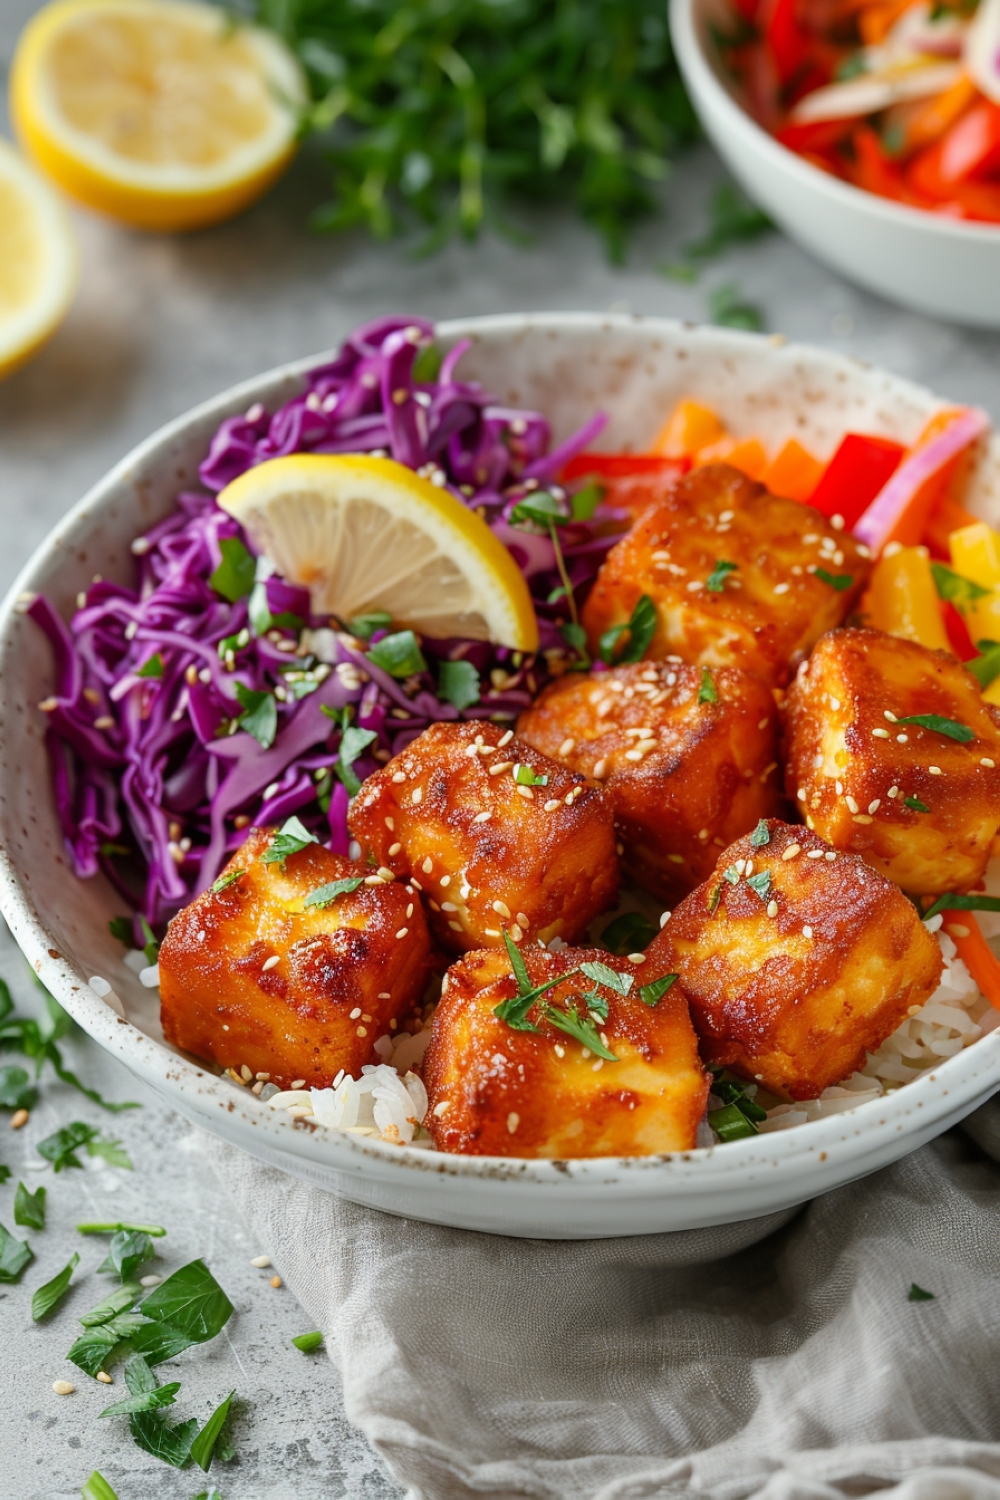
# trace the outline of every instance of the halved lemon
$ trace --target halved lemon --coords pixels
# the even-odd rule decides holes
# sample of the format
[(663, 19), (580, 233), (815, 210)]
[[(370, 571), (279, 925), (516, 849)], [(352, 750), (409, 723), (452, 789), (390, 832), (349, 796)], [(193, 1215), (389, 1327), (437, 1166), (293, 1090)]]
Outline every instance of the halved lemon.
[(538, 649), (538, 627), (529, 589), (511, 554), (482, 519), (451, 494), (394, 460), (356, 455), (294, 455), (270, 460), (246, 472), (220, 492), (218, 504), (243, 525), (255, 546), (269, 558), (284, 578), (309, 588), (314, 612), (347, 619), (382, 610), (400, 624), (432, 638), (460, 637), (487, 640), (525, 651)]
[(76, 286), (77, 258), (75, 239), (67, 215), (52, 190), (10, 145), (0, 140), (0, 379), (26, 361), (53, 332), (67, 312)]
[(79, 201), (138, 228), (173, 232), (221, 222), (256, 200), (277, 178), (294, 155), (298, 111), (306, 96), (298, 62), (276, 36), (257, 28), (235, 26), (220, 8), (187, 0), (56, 0), (33, 17), (19, 38), (10, 74), (10, 109), (16, 131), (26, 149), (49, 176)]

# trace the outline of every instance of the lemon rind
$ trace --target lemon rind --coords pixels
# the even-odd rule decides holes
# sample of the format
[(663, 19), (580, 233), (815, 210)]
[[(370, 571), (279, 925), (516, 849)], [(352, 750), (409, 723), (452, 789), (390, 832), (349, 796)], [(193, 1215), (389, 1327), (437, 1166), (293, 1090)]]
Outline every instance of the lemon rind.
[(0, 379), (9, 374), (28, 360), (61, 324), (72, 302), (78, 282), (79, 270), (76, 238), (68, 216), (52, 189), (8, 142), (0, 140), (0, 175), (22, 191), (31, 211), (37, 215), (47, 263), (40, 272), (39, 281), (42, 291), (21, 310), (0, 319)]

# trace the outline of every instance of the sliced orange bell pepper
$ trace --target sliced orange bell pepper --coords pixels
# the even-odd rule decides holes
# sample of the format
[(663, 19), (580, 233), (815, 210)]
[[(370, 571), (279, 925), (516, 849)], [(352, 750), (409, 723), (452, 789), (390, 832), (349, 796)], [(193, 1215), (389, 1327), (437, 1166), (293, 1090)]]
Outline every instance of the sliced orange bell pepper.
[(771, 493), (803, 502), (809, 501), (824, 476), (824, 465), (814, 458), (794, 437), (786, 442), (765, 470), (762, 480)]
[(950, 536), (952, 532), (976, 523), (978, 519), (965, 509), (947, 493), (940, 497), (933, 509), (926, 524), (923, 539), (934, 555), (946, 560), (950, 559)]
[(651, 454), (674, 459), (694, 456), (702, 449), (726, 436), (725, 428), (713, 410), (692, 400), (684, 399), (679, 401), (662, 429), (651, 446)]
[(738, 440), (726, 437), (699, 450), (695, 462), (696, 468), (712, 463), (725, 463), (739, 470), (750, 478), (760, 481), (768, 465), (768, 457), (762, 443), (756, 439)]

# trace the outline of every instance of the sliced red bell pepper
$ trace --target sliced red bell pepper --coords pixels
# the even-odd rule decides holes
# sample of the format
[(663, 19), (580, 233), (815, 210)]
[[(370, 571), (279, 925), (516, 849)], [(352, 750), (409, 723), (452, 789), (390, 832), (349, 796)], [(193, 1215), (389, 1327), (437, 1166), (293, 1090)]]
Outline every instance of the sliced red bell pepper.
[(767, 46), (776, 66), (780, 81), (785, 86), (797, 74), (807, 61), (811, 45), (810, 39), (799, 23), (797, 0), (764, 0), (761, 14)]
[(963, 619), (951, 601), (943, 600), (941, 604), (943, 620), (952, 652), (961, 662), (969, 661), (980, 654), (973, 643)]
[(848, 432), (834, 454), (809, 502), (826, 516), (841, 515), (849, 531), (898, 467), (905, 453), (903, 446), (888, 439)]
[(937, 205), (954, 207), (964, 218), (989, 222), (1000, 222), (1000, 182), (951, 181), (942, 174), (942, 155), (947, 137), (914, 157), (907, 170), (907, 180), (914, 190)]
[(948, 183), (962, 182), (991, 173), (1000, 163), (1000, 108), (984, 98), (951, 126), (941, 142), (939, 165), (941, 177)]
[(776, 132), (776, 139), (790, 149), (800, 153), (813, 153), (824, 154), (847, 138), (855, 124), (854, 120), (848, 118), (804, 123), (788, 123)]
[(584, 452), (575, 456), (565, 465), (561, 475), (562, 482), (568, 483), (581, 478), (588, 477), (610, 480), (655, 475), (680, 477), (691, 468), (691, 458), (670, 458), (653, 454), (613, 454)]

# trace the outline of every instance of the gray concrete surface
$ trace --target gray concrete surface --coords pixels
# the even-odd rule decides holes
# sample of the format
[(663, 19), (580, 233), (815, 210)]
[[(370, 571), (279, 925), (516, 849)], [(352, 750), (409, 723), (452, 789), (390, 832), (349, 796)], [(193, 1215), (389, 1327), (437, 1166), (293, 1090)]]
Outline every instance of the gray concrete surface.
[[(266, 201), (229, 226), (183, 239), (146, 238), (78, 213), (83, 266), (79, 297), (63, 329), (35, 361), (0, 388), (0, 588), (6, 589), (21, 564), (63, 511), (138, 439), (217, 389), (283, 360), (329, 346), (359, 320), (393, 309), (439, 317), (517, 309), (619, 309), (699, 318), (711, 287), (736, 278), (745, 296), (763, 308), (771, 331), (839, 348), (926, 382), (956, 400), (976, 401), (1000, 419), (1000, 337), (964, 331), (903, 312), (850, 287), (776, 235), (729, 252), (692, 287), (668, 281), (656, 269), (703, 227), (706, 201), (721, 172), (707, 149), (683, 162), (669, 190), (670, 213), (638, 235), (626, 268), (609, 268), (589, 233), (564, 216), (535, 219), (527, 249), (488, 238), (476, 247), (455, 244), (433, 260), (415, 261), (398, 245), (374, 246), (360, 235), (321, 240), (308, 234), (304, 219), (324, 190), (319, 154), (308, 151)], [(78, 1069), (112, 1097), (141, 1099), (144, 1109), (111, 1118), (60, 1085), (48, 1085), (28, 1127), (16, 1135), (0, 1120), (0, 1157), (16, 1174), (0, 1191), (0, 1221), (10, 1227), (17, 1175), (49, 1187), (49, 1228), (31, 1237), (38, 1259), (0, 1304), (0, 1500), (69, 1500), (97, 1466), (124, 1500), (191, 1500), (202, 1476), (170, 1470), (133, 1447), (123, 1418), (97, 1422), (104, 1394), (82, 1376), (73, 1397), (53, 1396), (50, 1382), (73, 1374), (64, 1361), (78, 1314), (100, 1298), (96, 1248), (83, 1242), (80, 1286), (45, 1325), (31, 1324), (27, 1294), (63, 1265), (78, 1239), (71, 1226), (84, 1215), (136, 1216), (166, 1225), (164, 1270), (200, 1254), (207, 1259), (238, 1310), (217, 1344), (186, 1353), (171, 1368), (184, 1383), (177, 1415), (204, 1414), (233, 1386), (242, 1400), (235, 1429), (239, 1458), (215, 1479), (227, 1500), (317, 1500), (343, 1496), (380, 1500), (400, 1494), (379, 1460), (345, 1421), (337, 1377), (323, 1355), (305, 1359), (288, 1341), (305, 1328), (289, 1293), (273, 1290), (248, 1260), (261, 1251), (218, 1189), (187, 1126), (94, 1046), (80, 1037), (68, 1048)], [(75, 1118), (105, 1125), (126, 1142), (136, 1168), (39, 1174), (32, 1146), (46, 1133)], [(0, 64), (5, 65), (33, 0), (0, 0)], [(24, 1004), (37, 1004), (23, 960), (6, 934), (0, 942), (0, 967)]]

